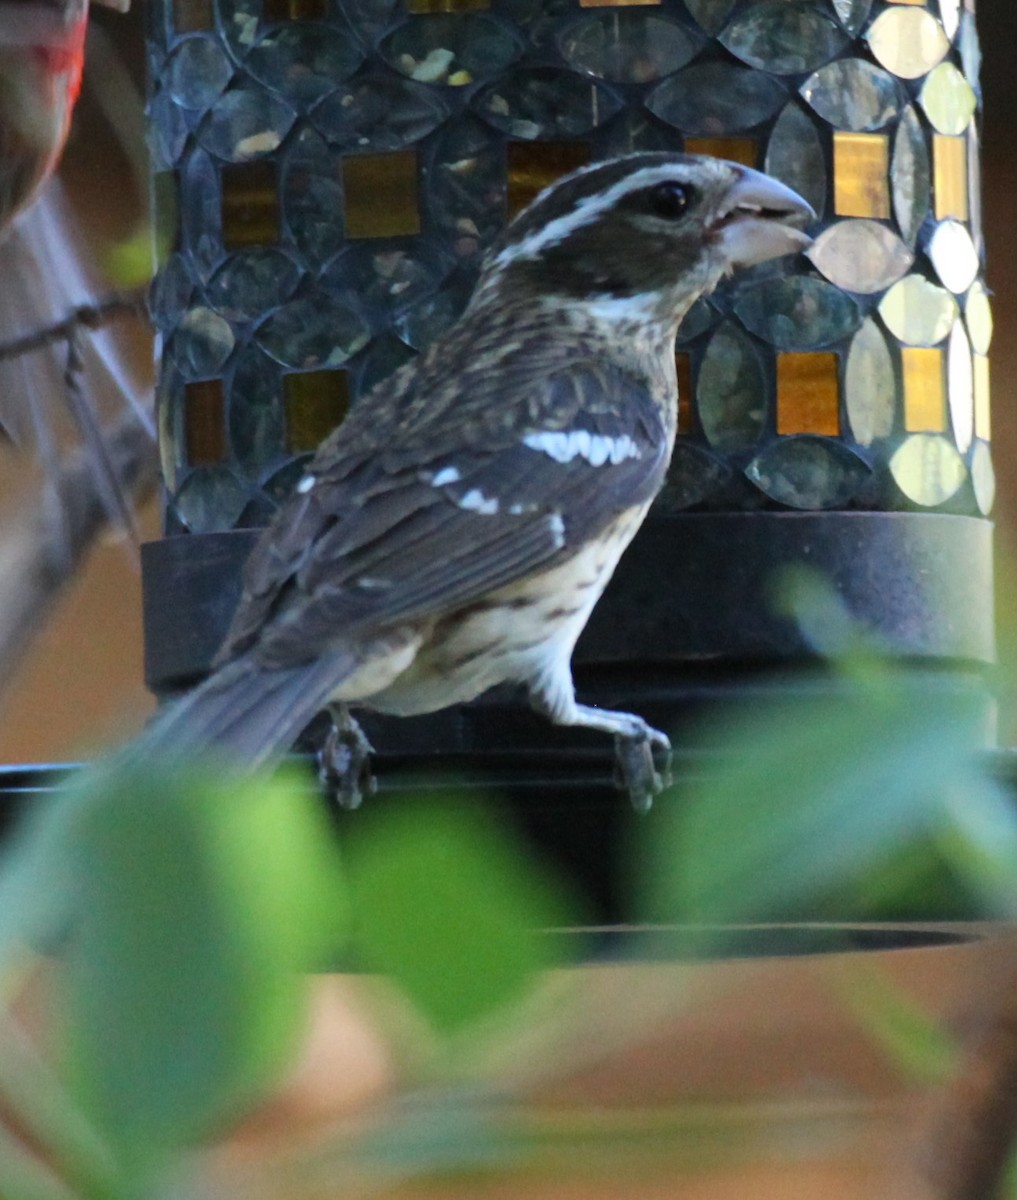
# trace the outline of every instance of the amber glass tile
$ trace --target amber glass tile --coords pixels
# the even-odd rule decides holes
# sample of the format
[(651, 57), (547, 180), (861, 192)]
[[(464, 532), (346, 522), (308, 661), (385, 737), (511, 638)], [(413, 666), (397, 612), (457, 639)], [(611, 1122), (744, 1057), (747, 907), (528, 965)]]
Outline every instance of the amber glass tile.
[(675, 357), (678, 391), (678, 405), (677, 434), (682, 435), (690, 434), (693, 430), (692, 382), (691, 361), (691, 355), (686, 352), (676, 352)]
[(759, 145), (753, 138), (720, 138), (686, 137), (685, 142), (685, 150), (689, 153), (705, 155), (730, 160), (754, 168), (758, 165)]
[(837, 437), (840, 433), (840, 393), (837, 355), (829, 352), (783, 353), (777, 357), (777, 429), (779, 434), (793, 434), (806, 433)]
[(935, 216), (939, 220), (952, 217), (965, 222), (969, 215), (967, 184), (968, 180), (967, 145), (965, 136), (933, 135)]
[(280, 216), (275, 165), (270, 161), (260, 161), (225, 165), (222, 170), (222, 210), (224, 244), (229, 249), (255, 245), (272, 245), (279, 241)]
[(173, 0), (172, 8), (174, 29), (178, 33), (184, 33), (210, 30), (214, 28), (214, 22), (212, 0)]
[(213, 465), (223, 462), (226, 457), (226, 438), (223, 381), (218, 379), (187, 383), (184, 389), (184, 437), (188, 464), (193, 467)]
[(482, 10), (490, 8), (490, 0), (406, 0), (406, 10), (413, 14), (444, 13)]
[(520, 211), (545, 187), (561, 176), (587, 164), (590, 160), (590, 147), (585, 143), (566, 141), (542, 141), (538, 142), (509, 142), (507, 152), (508, 189), (507, 194), (508, 214), (510, 218)]
[(350, 393), (348, 376), (344, 370), (320, 370), (288, 374), (283, 377), (283, 387), (287, 448), (292, 453), (312, 451), (342, 422), (348, 412)]
[(329, 14), (329, 0), (263, 0), (262, 13), (264, 19), (277, 22), (311, 20), (324, 20)]
[(978, 438), (988, 441), (991, 437), (990, 382), (990, 361), (986, 356), (975, 354), (974, 359), (974, 370), (975, 434)]
[(886, 135), (843, 132), (835, 132), (834, 137), (835, 208), (837, 215), (878, 218), (890, 218), (889, 168), (889, 142)]
[(388, 153), (357, 154), (343, 157), (341, 167), (344, 202), (345, 233), (348, 238), (374, 238), (419, 234), (421, 227), (418, 194), (418, 173), (417, 154), (413, 149)]
[(919, 348), (905, 347), (901, 350), (903, 371), (905, 428), (909, 432), (941, 432), (946, 430), (946, 411), (942, 351), (932, 348)]

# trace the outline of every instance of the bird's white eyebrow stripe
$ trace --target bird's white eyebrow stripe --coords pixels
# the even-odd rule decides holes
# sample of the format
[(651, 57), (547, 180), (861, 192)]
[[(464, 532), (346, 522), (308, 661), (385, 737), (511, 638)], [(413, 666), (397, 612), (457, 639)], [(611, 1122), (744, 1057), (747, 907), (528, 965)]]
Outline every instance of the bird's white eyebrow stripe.
[(617, 465), (628, 459), (640, 458), (642, 454), (639, 444), (627, 434), (614, 437), (598, 434), (593, 434), (586, 430), (552, 431), (545, 430), (526, 435), (522, 443), (529, 448), (544, 453), (562, 465), (579, 456), (594, 466)]

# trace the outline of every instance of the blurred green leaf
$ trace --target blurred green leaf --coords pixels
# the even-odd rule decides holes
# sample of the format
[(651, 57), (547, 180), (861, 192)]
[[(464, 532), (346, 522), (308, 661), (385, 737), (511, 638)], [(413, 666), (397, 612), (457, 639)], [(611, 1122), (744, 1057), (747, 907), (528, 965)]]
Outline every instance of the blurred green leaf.
[(404, 989), (441, 1031), (452, 1031), (521, 996), (535, 973), (555, 962), (556, 951), (539, 930), (573, 923), (563, 894), (537, 866), (531, 852), (491, 819), (478, 802), (467, 807), (451, 807), (419, 797), (410, 804), (378, 811), (349, 848), (347, 863), (357, 949), (366, 966), (391, 976)]
[(74, 846), (81, 869), (72, 939), (66, 957), (64, 998), (72, 1072), (83, 1104), (121, 1155), (128, 1177), (143, 1177), (175, 1149), (239, 1111), (272, 1081), (290, 1056), (305, 1013), (303, 972), (317, 965), (338, 940), (347, 915), (334, 837), (316, 800), (294, 778), (240, 779), (197, 771), (177, 773), (161, 768), (150, 773), (98, 771), (86, 777), (77, 790)]
[[(146, 285), (154, 274), (156, 250), (151, 227), (146, 225), (130, 237), (112, 244), (104, 254), (104, 271), (111, 281), (124, 288)], [(164, 247), (167, 254), (170, 247)], [(158, 261), (165, 261), (165, 256)]]

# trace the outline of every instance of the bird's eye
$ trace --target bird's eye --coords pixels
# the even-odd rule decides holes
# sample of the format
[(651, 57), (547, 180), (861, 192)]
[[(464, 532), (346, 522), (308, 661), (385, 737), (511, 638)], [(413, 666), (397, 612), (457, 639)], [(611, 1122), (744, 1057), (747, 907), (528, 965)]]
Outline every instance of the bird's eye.
[(677, 220), (684, 216), (692, 204), (695, 197), (694, 189), (688, 185), (675, 181), (669, 181), (658, 184), (647, 190), (645, 198), (648, 210), (653, 216), (668, 220)]

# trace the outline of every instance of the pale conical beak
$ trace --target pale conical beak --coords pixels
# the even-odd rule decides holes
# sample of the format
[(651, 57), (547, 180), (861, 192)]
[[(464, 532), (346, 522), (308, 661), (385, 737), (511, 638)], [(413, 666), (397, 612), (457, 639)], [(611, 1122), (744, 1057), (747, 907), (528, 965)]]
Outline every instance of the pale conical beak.
[(738, 177), (728, 190), (713, 229), (721, 250), (732, 267), (753, 265), (770, 259), (800, 252), (808, 247), (812, 240), (800, 227), (816, 220), (816, 213), (800, 195), (775, 179), (751, 168), (737, 166)]

